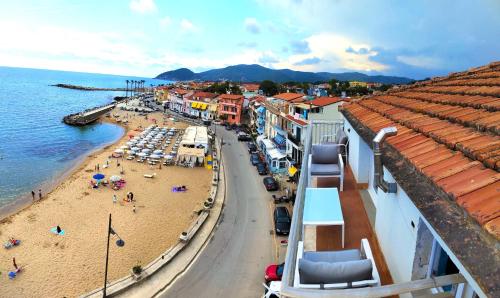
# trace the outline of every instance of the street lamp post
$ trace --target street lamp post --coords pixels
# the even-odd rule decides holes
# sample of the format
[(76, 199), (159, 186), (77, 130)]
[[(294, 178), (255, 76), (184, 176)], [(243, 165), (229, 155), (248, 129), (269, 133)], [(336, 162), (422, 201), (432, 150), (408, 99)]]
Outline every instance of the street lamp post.
[(119, 236), (113, 229), (111, 223), (112, 221), (111, 216), (111, 212), (109, 216), (108, 230), (107, 239), (106, 261), (105, 262), (105, 274), (103, 290), (103, 297), (107, 297), (106, 293), (107, 281), (108, 266), (109, 254), (109, 246), (110, 238), (111, 234), (116, 235), (118, 238), (116, 245), (120, 247), (124, 246), (124, 242)]

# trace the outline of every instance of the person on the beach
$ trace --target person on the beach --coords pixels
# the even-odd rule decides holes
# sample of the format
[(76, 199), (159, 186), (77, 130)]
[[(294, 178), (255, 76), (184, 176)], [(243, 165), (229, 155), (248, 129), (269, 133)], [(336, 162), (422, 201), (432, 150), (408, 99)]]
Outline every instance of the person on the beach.
[(130, 193), (130, 201), (133, 202), (134, 200), (134, 195), (131, 191)]
[(99, 171), (100, 167), (99, 169), (99, 164), (97, 164), (97, 171)]
[(133, 205), (133, 210), (132, 208), (133, 213), (136, 213), (136, 207), (137, 206)]
[(115, 193), (113, 196), (113, 203), (116, 203), (117, 201), (117, 197)]
[(34, 202), (35, 198), (35, 192), (33, 189), (31, 192), (33, 200)]
[(13, 257), (13, 265), (17, 272), (18, 268), (18, 265), (16, 263), (15, 257)]
[(57, 224), (56, 230), (58, 234), (60, 234), (62, 230), (60, 226), (58, 225)]
[(42, 198), (42, 193), (40, 188), (39, 190), (39, 194), (38, 192), (39, 198), (40, 201)]

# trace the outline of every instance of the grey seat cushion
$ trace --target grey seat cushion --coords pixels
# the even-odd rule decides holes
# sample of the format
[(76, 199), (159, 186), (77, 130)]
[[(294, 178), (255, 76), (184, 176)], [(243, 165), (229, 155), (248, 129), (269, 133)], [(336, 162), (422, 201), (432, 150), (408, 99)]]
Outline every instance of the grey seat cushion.
[(348, 249), (350, 250), (330, 251), (312, 251), (303, 253), (303, 258), (309, 261), (318, 262), (327, 262), (331, 263), (347, 261), (353, 261), (362, 259), (361, 253), (359, 249)]
[(311, 175), (316, 176), (327, 176), (332, 175), (330, 176), (336, 175), (340, 175), (340, 170), (339, 165), (335, 164), (311, 164)]
[(339, 262), (334, 263), (324, 262), (314, 262), (306, 260), (302, 258), (303, 259), (299, 259), (299, 267), (300, 283), (305, 284), (329, 284), (351, 282), (367, 280), (372, 280), (372, 264), (370, 260), (366, 259), (362, 260)]
[(321, 144), (319, 145), (314, 145), (313, 144), (311, 154), (312, 152), (312, 158), (311, 163), (314, 164), (337, 164), (338, 162), (338, 146), (335, 144)]

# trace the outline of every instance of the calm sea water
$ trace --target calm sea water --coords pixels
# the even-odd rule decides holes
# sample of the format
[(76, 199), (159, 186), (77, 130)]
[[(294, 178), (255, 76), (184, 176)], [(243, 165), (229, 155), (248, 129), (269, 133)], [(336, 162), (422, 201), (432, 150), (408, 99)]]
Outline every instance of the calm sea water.
[(117, 140), (123, 135), (123, 129), (115, 125), (98, 123), (84, 127), (71, 127), (61, 122), (63, 116), (87, 108), (111, 102), (114, 96), (124, 95), (124, 92), (92, 91), (82, 91), (53, 87), (48, 85), (59, 83), (98, 87), (126, 87), (125, 79), (146, 80), (146, 86), (162, 84), (166, 81), (152, 80), (143, 78), (46, 70), (0, 67), (0, 207), (12, 203), (19, 197), (30, 194), (31, 190), (56, 179), (74, 165), (76, 161), (92, 151)]

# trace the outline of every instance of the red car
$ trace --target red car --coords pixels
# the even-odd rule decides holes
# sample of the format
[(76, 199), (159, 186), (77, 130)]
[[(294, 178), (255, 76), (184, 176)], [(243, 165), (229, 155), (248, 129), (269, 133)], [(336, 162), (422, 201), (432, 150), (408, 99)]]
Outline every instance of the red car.
[(265, 271), (265, 280), (266, 282), (275, 281), (281, 281), (282, 276), (284, 268), (284, 263), (280, 264), (272, 264), (267, 267)]

